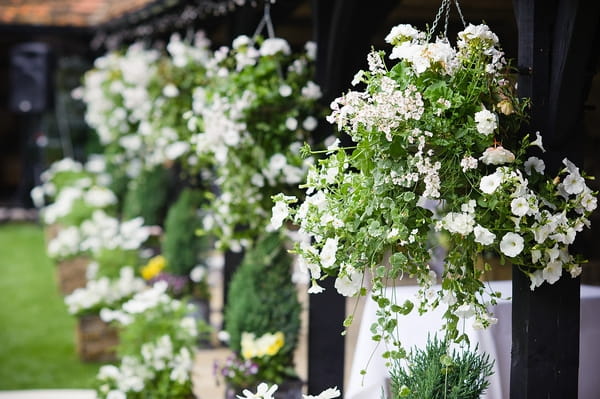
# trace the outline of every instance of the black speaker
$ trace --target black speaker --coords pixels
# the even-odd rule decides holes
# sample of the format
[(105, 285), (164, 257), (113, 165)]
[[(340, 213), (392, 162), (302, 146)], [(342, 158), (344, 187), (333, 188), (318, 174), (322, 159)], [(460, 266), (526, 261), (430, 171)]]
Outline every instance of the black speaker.
[(12, 48), (10, 54), (10, 76), (9, 109), (14, 112), (23, 113), (39, 113), (52, 107), (52, 83), (51, 74), (52, 70), (51, 51), (47, 44), (35, 42), (18, 44)]

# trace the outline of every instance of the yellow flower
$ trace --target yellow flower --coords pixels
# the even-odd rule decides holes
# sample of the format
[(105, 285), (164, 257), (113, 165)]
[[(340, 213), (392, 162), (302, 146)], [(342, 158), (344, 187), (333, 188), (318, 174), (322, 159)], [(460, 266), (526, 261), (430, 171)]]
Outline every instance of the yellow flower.
[(274, 334), (273, 333), (272, 338), (273, 338), (271, 343), (266, 349), (266, 354), (270, 356), (273, 356), (278, 353), (278, 352), (283, 346), (285, 342), (284, 334), (282, 332), (278, 332)]
[(161, 255), (157, 255), (149, 260), (149, 261), (141, 270), (141, 275), (145, 280), (149, 280), (153, 278), (157, 275), (163, 270), (166, 265), (166, 261), (165, 257)]
[(254, 334), (246, 332), (243, 332), (241, 338), (241, 354), (244, 359), (249, 359), (258, 355), (258, 349), (256, 345), (255, 338)]

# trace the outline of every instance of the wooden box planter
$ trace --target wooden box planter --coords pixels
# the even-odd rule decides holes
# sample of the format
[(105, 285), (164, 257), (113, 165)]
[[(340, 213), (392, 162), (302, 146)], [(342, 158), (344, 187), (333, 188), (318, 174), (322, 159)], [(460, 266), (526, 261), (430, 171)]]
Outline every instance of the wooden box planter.
[(77, 288), (81, 288), (85, 287), (87, 283), (86, 272), (90, 259), (82, 256), (62, 260), (57, 263), (57, 277), (59, 288), (62, 294), (67, 295), (73, 292)]
[(98, 315), (79, 316), (76, 331), (76, 344), (77, 352), (81, 360), (85, 362), (111, 362), (116, 360), (116, 347), (119, 341), (118, 336), (118, 332), (116, 328), (101, 320)]

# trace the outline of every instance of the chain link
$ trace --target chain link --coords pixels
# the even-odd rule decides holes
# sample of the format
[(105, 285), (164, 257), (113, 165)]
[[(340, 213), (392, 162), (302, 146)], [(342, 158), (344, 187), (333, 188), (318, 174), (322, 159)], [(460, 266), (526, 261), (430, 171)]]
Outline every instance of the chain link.
[(466, 23), (461, 9), (459, 4), (459, 0), (442, 0), (441, 4), (437, 12), (434, 20), (432, 26), (427, 35), (427, 38), (429, 41), (434, 34), (443, 16), (444, 18), (444, 25), (443, 36), (446, 37), (447, 33), (450, 11), (453, 3), (456, 8), (464, 28), (466, 27)]

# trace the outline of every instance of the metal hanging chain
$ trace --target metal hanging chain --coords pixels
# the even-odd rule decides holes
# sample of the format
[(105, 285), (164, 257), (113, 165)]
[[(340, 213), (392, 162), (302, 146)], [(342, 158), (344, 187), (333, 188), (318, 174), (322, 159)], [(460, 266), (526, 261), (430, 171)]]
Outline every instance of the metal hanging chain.
[(467, 26), (461, 9), (459, 4), (459, 0), (454, 0), (454, 3), (456, 8), (459, 15), (464, 28), (468, 27)]
[(253, 41), (259, 36), (266, 27), (268, 37), (273, 38), (275, 37), (273, 25), (270, 12), (270, 0), (265, 0), (264, 5), (264, 13), (262, 18), (259, 24), (252, 37)]
[(437, 12), (434, 20), (432, 26), (427, 35), (427, 39), (430, 40), (435, 33), (443, 15), (444, 19), (444, 25), (443, 36), (447, 38), (447, 31), (449, 20), (450, 10), (453, 3), (456, 8), (462, 23), (464, 27), (466, 27), (466, 23), (461, 9), (459, 4), (459, 0), (442, 0), (441, 4)]

